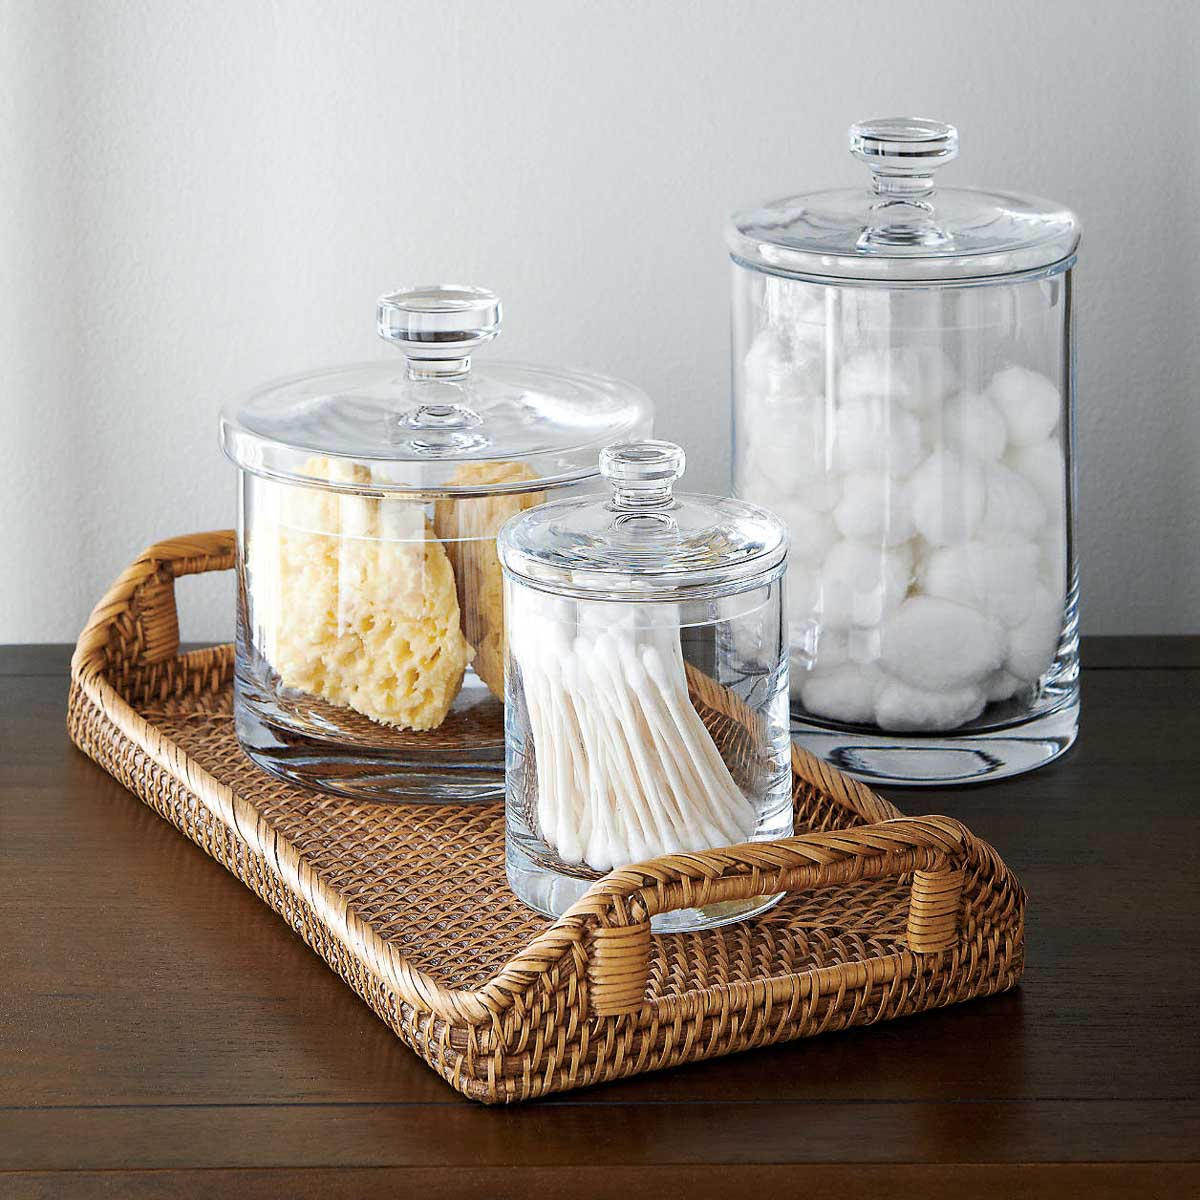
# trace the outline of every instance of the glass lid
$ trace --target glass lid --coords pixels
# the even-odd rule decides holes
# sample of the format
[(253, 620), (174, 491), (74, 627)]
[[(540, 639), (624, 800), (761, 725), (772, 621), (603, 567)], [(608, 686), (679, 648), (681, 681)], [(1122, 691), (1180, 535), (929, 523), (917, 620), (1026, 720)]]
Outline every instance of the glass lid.
[[(543, 489), (596, 476), (599, 449), (614, 439), (648, 433), (651, 407), (644, 393), (624, 382), (592, 374), (498, 361), (472, 366), (472, 353), (495, 338), (501, 329), (501, 303), (495, 293), (477, 288), (442, 285), (402, 290), (378, 302), (378, 333), (404, 352), (391, 360), (323, 369), (271, 383), (221, 412), (221, 444), (229, 458), (253, 473), (293, 482), (322, 484), (339, 491), (475, 495)], [(521, 470), (495, 471), (496, 464), (512, 464)]]
[(958, 132), (953, 126), (919, 118), (901, 117), (867, 121), (850, 127), (850, 152), (872, 171), (870, 183), (864, 188), (827, 190), (787, 197), (757, 209), (735, 212), (726, 230), (733, 260), (762, 271), (811, 279), (874, 281), (881, 284), (967, 281), (1034, 272), (1068, 260), (1075, 252), (1081, 231), (1075, 214), (1055, 203), (1030, 196), (934, 186), (934, 171), (958, 156)]
[(673, 483), (684, 473), (685, 455), (679, 446), (664, 440), (635, 440), (607, 446), (600, 455), (600, 473), (610, 484), (611, 494), (559, 499), (525, 511), (502, 527), (498, 540), (504, 569), (530, 583), (561, 594), (595, 598), (672, 599), (741, 588), (782, 566), (788, 547), (787, 529), (776, 515), (742, 500), (673, 493)]

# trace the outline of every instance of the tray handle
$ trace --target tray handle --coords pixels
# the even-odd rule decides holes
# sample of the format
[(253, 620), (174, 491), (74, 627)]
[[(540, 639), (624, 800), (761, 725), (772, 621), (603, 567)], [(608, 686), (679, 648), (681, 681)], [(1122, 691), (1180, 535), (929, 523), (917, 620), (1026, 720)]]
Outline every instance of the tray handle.
[(174, 582), (180, 576), (234, 568), (236, 559), (236, 536), (233, 529), (192, 534), (163, 541), (148, 547), (119, 577), (93, 611), (78, 642), (73, 660), (74, 671), (99, 670), (112, 663), (127, 670), (166, 662), (177, 654), (180, 641)]
[[(645, 1004), (651, 957), (651, 916), (674, 910), (783, 892), (796, 893), (827, 886), (912, 873), (913, 880), (904, 944), (915, 954), (937, 953), (954, 947), (960, 936), (964, 867), (971, 833), (951, 818), (934, 816), (919, 818), (901, 818), (835, 832), (813, 834), (698, 853), (668, 856), (614, 873), (588, 896), (598, 902), (598, 926), (593, 930), (587, 968), (591, 1008), (600, 1017), (636, 1012)], [(723, 984), (687, 994), (689, 998), (721, 992)]]

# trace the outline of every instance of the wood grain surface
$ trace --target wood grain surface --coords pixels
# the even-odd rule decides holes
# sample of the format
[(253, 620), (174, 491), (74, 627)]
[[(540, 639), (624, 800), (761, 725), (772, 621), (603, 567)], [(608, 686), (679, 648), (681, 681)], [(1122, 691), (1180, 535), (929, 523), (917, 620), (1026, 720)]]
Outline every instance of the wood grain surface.
[(720, 1196), (755, 1187), (786, 1197), (818, 1186), (842, 1196), (1178, 1196), (1200, 1194), (1200, 783), (1200, 639), (1100, 639), (1085, 643), (1083, 736), (1067, 759), (1029, 777), (970, 789), (887, 793), (907, 813), (947, 812), (998, 847), (1029, 890), (1028, 973), (1017, 992), (877, 1028), (818, 1038), (496, 1111), (471, 1104), (438, 1080), (248, 891), (71, 747), (64, 732), (67, 648), (18, 646), (0, 653), (0, 1196), (178, 1195), (301, 1196), (451, 1195)]

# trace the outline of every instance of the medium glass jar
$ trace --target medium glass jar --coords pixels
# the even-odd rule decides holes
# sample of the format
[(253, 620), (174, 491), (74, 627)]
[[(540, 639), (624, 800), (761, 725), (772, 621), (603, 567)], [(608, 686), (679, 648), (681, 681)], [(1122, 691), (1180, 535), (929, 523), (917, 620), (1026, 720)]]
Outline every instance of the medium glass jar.
[(651, 414), (646, 396), (628, 385), (598, 376), (517, 364), (472, 365), (471, 354), (500, 332), (501, 306), (493, 292), (439, 285), (397, 292), (378, 303), (378, 332), (403, 350), (404, 359), (330, 369), (273, 383), (221, 414), (221, 445), (240, 469), (239, 590), (235, 690), (236, 730), (244, 750), (260, 766), (286, 780), (364, 799), (431, 802), (497, 799), (503, 794), (504, 610), (495, 532), (508, 517), (550, 496), (595, 487), (598, 448), (613, 437), (648, 433)]
[(851, 150), (872, 172), (870, 187), (809, 193), (734, 215), (728, 230), (733, 282), (734, 491), (781, 514), (792, 532), (788, 595), (793, 733), (802, 744), (837, 766), (876, 783), (934, 785), (1004, 777), (1050, 762), (1074, 742), (1078, 719), (1078, 592), (1074, 531), (1074, 372), (1072, 279), (1079, 229), (1075, 215), (1055, 204), (1023, 196), (934, 187), (933, 171), (958, 153), (953, 126), (899, 117), (852, 127)]
[[(556, 500), (513, 517), (499, 534), (509, 626), (507, 693), (507, 867), (510, 884), (521, 899), (542, 913), (558, 916), (610, 869), (662, 855), (787, 836), (793, 833), (787, 699), (787, 647), (781, 606), (788, 533), (775, 516), (743, 501), (673, 494), (672, 484), (683, 473), (684, 453), (670, 442), (631, 441), (606, 448), (599, 466), (612, 496)], [(719, 924), (765, 909), (774, 898), (760, 898), (655, 916), (655, 929), (688, 929)]]

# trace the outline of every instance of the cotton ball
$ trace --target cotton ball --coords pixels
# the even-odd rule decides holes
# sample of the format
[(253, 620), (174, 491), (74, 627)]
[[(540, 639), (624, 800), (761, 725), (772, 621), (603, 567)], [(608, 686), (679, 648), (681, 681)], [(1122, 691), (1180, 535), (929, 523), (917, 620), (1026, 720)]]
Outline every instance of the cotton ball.
[(1064, 616), (1062, 603), (1043, 587), (1038, 587), (1035, 592), (1031, 613), (1025, 621), (1010, 632), (1004, 667), (1011, 674), (1028, 683), (1033, 683), (1049, 668), (1056, 654)]
[(821, 628), (817, 632), (813, 657), (813, 669), (818, 672), (828, 671), (847, 661), (848, 655), (848, 640), (846, 635), (837, 631)]
[(794, 447), (783, 440), (762, 439), (754, 442), (748, 450), (746, 475), (754, 482), (744, 489), (748, 496), (752, 487), (755, 494), (763, 497), (761, 502), (768, 503), (768, 497), (793, 498), (798, 494), (802, 481), (798, 476), (799, 458)]
[(1022, 475), (1000, 463), (988, 463), (984, 469), (987, 496), (984, 517), (979, 529), (979, 537), (985, 540), (996, 540), (1011, 536), (1022, 538), (1035, 538), (1046, 524), (1046, 510), (1032, 483)]
[(988, 677), (984, 685), (984, 693), (988, 702), (1001, 702), (1012, 698), (1024, 685), (1022, 680), (1004, 670), (1000, 669)]
[(782, 398), (793, 395), (811, 395), (824, 390), (824, 348), (818, 341), (796, 337), (793, 331), (783, 332), (766, 328), (756, 336), (743, 360), (743, 381), (747, 398), (754, 400)]
[(953, 363), (939, 347), (926, 345), (906, 348), (903, 352), (913, 363), (913, 371), (917, 384), (909, 398), (908, 407), (917, 412), (924, 412), (934, 408), (956, 389), (959, 381), (958, 373)]
[(942, 399), (953, 390), (957, 382), (957, 373), (952, 363), (936, 346), (907, 346), (862, 353), (851, 358), (844, 365), (839, 377), (839, 395), (843, 401), (859, 399), (878, 400), (897, 404), (913, 412), (919, 413), (935, 408)]
[(802, 624), (789, 622), (790, 651), (789, 656), (791, 698), (800, 701), (804, 680), (821, 675), (827, 675), (845, 665), (848, 660), (847, 649), (848, 641), (845, 633), (821, 627), (813, 623), (811, 618)]
[(997, 621), (973, 608), (937, 597), (917, 595), (904, 601), (883, 625), (880, 664), (885, 670), (910, 686), (934, 691), (951, 690), (977, 684), (1003, 664), (1006, 646), (1005, 631)]
[(822, 561), (837, 539), (837, 531), (832, 518), (826, 513), (817, 512), (795, 501), (779, 501), (774, 504), (774, 512), (787, 524), (791, 538), (789, 557), (792, 563), (816, 564)]
[(780, 499), (779, 489), (769, 480), (755, 469), (755, 465), (746, 454), (742, 463), (735, 464), (734, 483), (734, 491), (737, 496), (760, 506), (773, 510), (775, 505)]
[(838, 395), (844, 401), (864, 400), (907, 403), (915, 384), (909, 364), (894, 350), (862, 352), (848, 359), (841, 368), (838, 378)]
[(809, 713), (838, 721), (861, 723), (871, 721), (874, 712), (876, 691), (881, 677), (876, 667), (845, 663), (827, 672), (810, 675), (800, 681), (799, 700)]
[(881, 471), (897, 476), (906, 475), (919, 460), (921, 452), (920, 423), (912, 413), (879, 400), (855, 399), (843, 403), (836, 412), (833, 430), (837, 465), (845, 471)]
[(940, 444), (963, 455), (986, 461), (997, 461), (1003, 454), (1008, 440), (1005, 420), (995, 405), (984, 396), (972, 393), (965, 393), (946, 402), (939, 414), (930, 414), (926, 426), (937, 425), (940, 433)]
[(1007, 464), (1030, 482), (1037, 492), (1048, 514), (1054, 517), (1060, 516), (1065, 508), (1066, 473), (1064, 455), (1056, 439), (1048, 438), (1028, 446), (1013, 447), (1006, 456)]
[(746, 390), (758, 397), (771, 397), (796, 391), (790, 347), (786, 339), (775, 330), (765, 329), (757, 334), (746, 353), (743, 362), (743, 376)]
[(803, 623), (789, 623), (790, 657), (793, 684), (797, 683), (799, 674), (826, 673), (846, 662), (848, 657), (848, 640), (845, 633), (817, 626), (810, 620)]
[(927, 594), (975, 607), (994, 617), (1008, 628), (1023, 622), (1030, 613), (1040, 564), (1040, 549), (1035, 543), (1015, 541), (996, 544), (973, 541), (954, 546), (935, 549), (921, 563), (917, 572), (918, 587)]
[(790, 622), (798, 623), (812, 620), (819, 595), (817, 572), (809, 563), (789, 558), (784, 590), (787, 615)]
[(914, 688), (896, 680), (886, 680), (879, 689), (874, 713), (875, 723), (882, 729), (899, 732), (912, 731), (932, 731), (953, 729), (978, 716), (986, 703), (980, 687), (970, 687), (933, 691)]
[(828, 289), (820, 285), (809, 284), (776, 276), (765, 276), (762, 305), (769, 326), (774, 329), (787, 331), (792, 337), (807, 340), (824, 337), (826, 301)]
[(883, 349), (889, 344), (892, 330), (894, 293), (885, 289), (848, 287), (836, 289), (836, 312), (840, 335), (839, 346), (842, 362), (848, 362), (855, 348)]
[(734, 478), (735, 494), (772, 511), (780, 510), (791, 502), (813, 511), (829, 514), (841, 498), (841, 475), (830, 474), (802, 480), (795, 474), (795, 460), (786, 446), (779, 443), (772, 445), (765, 439), (740, 452)]
[(909, 540), (914, 532), (907, 488), (891, 477), (873, 472), (857, 472), (845, 476), (841, 500), (832, 512), (834, 521), (843, 537), (893, 546)]
[(1015, 446), (1031, 445), (1048, 437), (1060, 418), (1061, 397), (1058, 389), (1052, 381), (1042, 374), (1017, 366), (1009, 366), (996, 373), (989, 386), (988, 395), (1003, 415), (1007, 427), (1009, 443)]
[(861, 627), (850, 627), (846, 634), (846, 656), (849, 661), (860, 664), (874, 663), (878, 660), (881, 648), (881, 630), (879, 626)]
[(1050, 593), (1060, 599), (1065, 596), (1067, 579), (1066, 536), (1065, 528), (1061, 524), (1057, 524), (1047, 531), (1040, 544), (1040, 573), (1042, 581)]
[(746, 413), (739, 429), (739, 458), (744, 457), (746, 481), (757, 480), (785, 496), (797, 496), (803, 488), (826, 483), (830, 470), (829, 455), (826, 444), (827, 419), (825, 401), (821, 398), (812, 396), (760, 401), (753, 416)]
[(828, 628), (843, 630), (853, 626), (875, 626), (903, 599), (910, 583), (912, 564), (911, 550), (906, 545), (890, 549), (842, 540), (834, 545), (827, 556), (820, 572), (818, 610), (820, 622)]
[(798, 488), (797, 499), (809, 508), (819, 513), (830, 513), (839, 503), (842, 493), (842, 484), (839, 476), (831, 473), (821, 475), (801, 483)]
[(986, 500), (985, 476), (979, 464), (950, 450), (938, 450), (931, 454), (913, 474), (910, 480), (910, 497), (914, 523), (919, 533), (934, 546), (964, 541), (973, 536), (984, 515)]
[[(736, 495), (765, 507), (772, 507), (775, 500), (782, 496), (791, 496), (792, 488), (790, 481), (777, 482), (774, 476), (778, 471), (778, 464), (771, 461), (769, 453), (759, 453), (759, 445), (742, 440), (736, 456), (733, 484)], [(768, 444), (764, 440), (763, 447)]]

